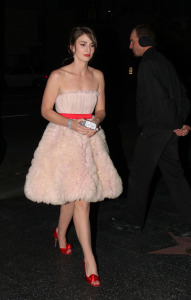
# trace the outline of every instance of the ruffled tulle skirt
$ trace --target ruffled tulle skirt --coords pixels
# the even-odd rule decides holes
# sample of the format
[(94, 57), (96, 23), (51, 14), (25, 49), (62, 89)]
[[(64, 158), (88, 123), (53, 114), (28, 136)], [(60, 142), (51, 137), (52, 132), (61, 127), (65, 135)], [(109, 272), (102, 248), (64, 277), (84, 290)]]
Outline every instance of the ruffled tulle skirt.
[(93, 136), (89, 138), (65, 127), (51, 123), (49, 123), (36, 150), (27, 175), (24, 190), (26, 197), (31, 200), (37, 202), (43, 202), (48, 204), (59, 205), (78, 200), (83, 200), (89, 202), (94, 202), (101, 201), (105, 198), (116, 198), (122, 193), (122, 181), (110, 158), (104, 133), (102, 129)]

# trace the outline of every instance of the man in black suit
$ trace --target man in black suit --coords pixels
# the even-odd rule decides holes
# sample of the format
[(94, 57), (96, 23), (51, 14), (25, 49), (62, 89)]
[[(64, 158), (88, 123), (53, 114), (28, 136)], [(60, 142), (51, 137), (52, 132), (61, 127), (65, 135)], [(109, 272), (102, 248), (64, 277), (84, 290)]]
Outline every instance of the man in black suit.
[(178, 137), (187, 135), (190, 130), (189, 126), (184, 124), (190, 112), (190, 102), (188, 98), (184, 87), (182, 86), (172, 63), (156, 50), (155, 45), (155, 37), (154, 33), (148, 25), (139, 25), (131, 31), (130, 42), (130, 48), (134, 52), (134, 56), (142, 57), (139, 67), (137, 77), (137, 92), (136, 99), (137, 121), (138, 126), (141, 130), (135, 149), (133, 162), (130, 171), (128, 186), (127, 205), (126, 214), (123, 220), (112, 218), (111, 222), (114, 227), (118, 229), (134, 232), (141, 232), (144, 225), (146, 212), (148, 203), (148, 196), (151, 182), (157, 165), (158, 165), (163, 176), (182, 219), (182, 225), (178, 228), (174, 228), (174, 234), (181, 236), (191, 236), (191, 189), (184, 176), (178, 153)]

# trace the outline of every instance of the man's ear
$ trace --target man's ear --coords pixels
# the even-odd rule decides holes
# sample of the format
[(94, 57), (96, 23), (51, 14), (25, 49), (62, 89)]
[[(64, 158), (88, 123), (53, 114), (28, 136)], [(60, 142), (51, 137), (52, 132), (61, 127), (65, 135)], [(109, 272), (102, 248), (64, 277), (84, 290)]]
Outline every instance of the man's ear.
[(141, 47), (154, 46), (156, 45), (156, 42), (150, 39), (146, 36), (141, 36), (139, 39), (139, 44)]

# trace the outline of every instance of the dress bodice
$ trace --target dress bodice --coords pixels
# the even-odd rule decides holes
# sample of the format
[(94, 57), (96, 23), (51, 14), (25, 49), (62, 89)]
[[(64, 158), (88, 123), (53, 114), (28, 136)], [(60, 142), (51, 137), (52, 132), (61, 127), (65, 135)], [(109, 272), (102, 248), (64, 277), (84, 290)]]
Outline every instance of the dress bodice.
[(71, 91), (65, 92), (59, 95), (56, 100), (55, 104), (55, 108), (58, 113), (62, 113), (81, 114), (88, 114), (93, 113), (95, 106), (97, 102), (97, 98), (99, 94), (97, 91), (92, 91), (79, 90), (75, 91)]

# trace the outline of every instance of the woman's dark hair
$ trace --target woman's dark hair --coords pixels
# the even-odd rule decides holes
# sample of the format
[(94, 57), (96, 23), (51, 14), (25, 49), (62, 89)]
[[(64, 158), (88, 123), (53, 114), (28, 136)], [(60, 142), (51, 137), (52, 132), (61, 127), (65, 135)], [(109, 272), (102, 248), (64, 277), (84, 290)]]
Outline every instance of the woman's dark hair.
[(97, 45), (97, 40), (95, 34), (92, 29), (91, 29), (88, 27), (74, 27), (70, 34), (68, 49), (70, 55), (73, 56), (73, 53), (70, 48), (71, 45), (74, 46), (76, 42), (76, 41), (81, 35), (85, 34), (90, 38), (94, 45), (96, 51)]
[(144, 24), (140, 24), (142, 25), (138, 25), (134, 28), (136, 31), (138, 39), (139, 38), (143, 36), (145, 36), (152, 41), (155, 42), (156, 39), (155, 34), (150, 25)]

